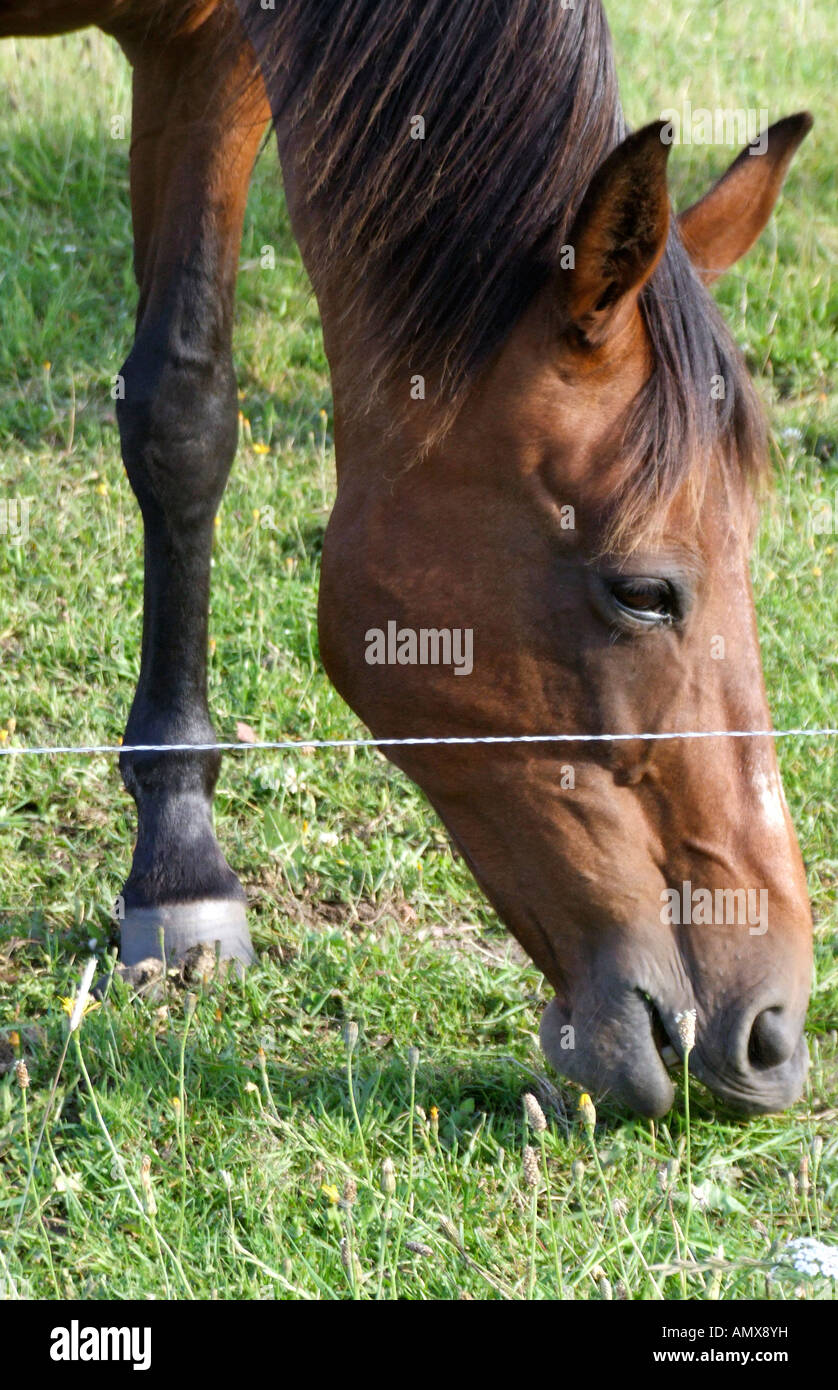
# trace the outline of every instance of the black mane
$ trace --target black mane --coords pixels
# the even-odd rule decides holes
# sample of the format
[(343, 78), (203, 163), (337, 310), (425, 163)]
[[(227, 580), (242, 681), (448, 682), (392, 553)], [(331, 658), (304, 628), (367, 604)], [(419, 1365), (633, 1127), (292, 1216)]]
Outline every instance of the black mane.
[[(275, 120), (290, 128), (307, 196), (327, 232), (318, 253), (324, 265), (337, 265), (372, 326), (371, 395), (395, 377), (435, 367), (450, 419), (460, 408), (473, 381), (551, 275), (588, 183), (598, 165), (625, 134), (608, 28), (600, 0), (576, 0), (572, 9), (557, 0), (277, 0), (277, 10), (263, 10), (258, 0), (237, 0), (267, 87)], [(743, 361), (673, 229), (666, 253), (641, 298), (653, 351), (654, 371), (625, 421), (626, 481), (620, 497), (620, 528), (639, 525), (689, 479), (702, 487), (713, 456), (749, 474), (759, 471), (765, 456), (763, 417)], [(411, 119), (423, 118), (425, 139), (411, 139)], [(724, 398), (711, 386), (721, 376)]]

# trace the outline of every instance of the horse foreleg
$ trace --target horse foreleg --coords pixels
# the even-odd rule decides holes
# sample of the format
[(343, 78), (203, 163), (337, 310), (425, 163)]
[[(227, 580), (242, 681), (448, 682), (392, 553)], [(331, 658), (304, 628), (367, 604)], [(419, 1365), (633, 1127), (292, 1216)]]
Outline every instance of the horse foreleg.
[[(122, 369), (118, 416), (124, 462), (144, 523), (145, 589), (141, 673), (123, 741), (127, 744), (211, 743), (215, 740), (207, 702), (208, 603), (214, 521), (232, 463), (237, 441), (237, 397), (231, 346), (235, 278), (248, 181), (268, 111), (259, 92), (233, 107), (230, 100), (251, 60), (245, 46), (237, 56), (225, 48), (228, 71), (219, 72), (217, 26), (211, 21), (186, 37), (156, 45), (148, 39), (122, 43), (134, 67), (134, 107), (131, 174), (136, 269), (140, 292), (135, 343)], [(160, 954), (161, 930), (167, 960), (175, 959), (194, 944), (219, 942), (224, 958), (252, 959), (243, 889), (221, 853), (212, 825), (212, 801), (221, 761), (218, 752), (183, 753), (124, 753), (119, 760), (123, 781), (137, 804), (138, 833), (131, 871), (124, 888), (121, 953), (125, 965)]]

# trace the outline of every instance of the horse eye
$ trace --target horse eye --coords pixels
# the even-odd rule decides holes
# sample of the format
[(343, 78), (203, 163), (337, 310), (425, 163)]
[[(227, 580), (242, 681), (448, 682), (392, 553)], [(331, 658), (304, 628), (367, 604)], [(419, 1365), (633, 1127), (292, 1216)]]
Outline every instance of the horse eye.
[(668, 581), (654, 578), (633, 577), (612, 580), (609, 587), (612, 596), (618, 608), (637, 620), (651, 624), (670, 623), (677, 615), (677, 605), (674, 590)]

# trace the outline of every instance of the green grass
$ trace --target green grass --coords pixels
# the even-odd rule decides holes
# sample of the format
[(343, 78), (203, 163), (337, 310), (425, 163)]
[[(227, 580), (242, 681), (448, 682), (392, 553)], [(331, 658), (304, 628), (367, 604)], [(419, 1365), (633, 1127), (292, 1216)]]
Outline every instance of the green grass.
[[(809, 1019), (813, 1066), (805, 1100), (790, 1114), (743, 1124), (723, 1117), (699, 1086), (692, 1086), (690, 1257), (684, 1260), (686, 1122), (682, 1096), (666, 1121), (652, 1127), (603, 1106), (592, 1147), (575, 1117), (578, 1093), (548, 1076), (535, 1036), (546, 987), (488, 910), (420, 794), (376, 753), (227, 758), (216, 803), (220, 841), (248, 888), (260, 963), (243, 982), (168, 986), (166, 998), (135, 1004), (118, 994), (85, 1020), (63, 1068), (18, 1235), (11, 1237), (67, 1028), (58, 998), (73, 993), (90, 940), (103, 956), (112, 936), (108, 907), (127, 874), (134, 814), (112, 761), (0, 760), (0, 1291), (38, 1297), (506, 1297), (602, 1296), (721, 1298), (829, 1296), (829, 1286), (771, 1273), (778, 1247), (800, 1233), (836, 1241), (838, 1061), (835, 744), (788, 740), (778, 746), (787, 792), (802, 844), (817, 921), (817, 980)], [(109, 385), (130, 344), (133, 305), (126, 141), (110, 139), (111, 117), (130, 114), (128, 72), (113, 45), (90, 34), (44, 44), (0, 45), (0, 80), (9, 97), (0, 125), (0, 426), (2, 497), (32, 498), (28, 543), (0, 545), (0, 724), (20, 743), (114, 742), (123, 729), (139, 659), (142, 536), (121, 463)], [(754, 571), (767, 680), (777, 726), (836, 724), (838, 534), (813, 532), (812, 504), (829, 498), (838, 529), (838, 399), (835, 392), (835, 87), (820, 76), (838, 37), (837, 17), (802, 0), (766, 7), (680, 6), (664, 24), (656, 7), (610, 3), (628, 118), (637, 126), (688, 96), (695, 105), (814, 110), (818, 124), (793, 166), (779, 210), (757, 249), (719, 286), (718, 297), (768, 400), (785, 465), (764, 525)], [(221, 514), (215, 557), (211, 706), (223, 739), (244, 719), (263, 736), (360, 733), (318, 665), (315, 613), (320, 544), (334, 486), (329, 387), (318, 321), (291, 237), (270, 149), (255, 174), (243, 248), (236, 349), (243, 415), (241, 449)], [(670, 159), (676, 203), (687, 205), (727, 163), (732, 151), (679, 147)], [(523, 1092), (536, 1091), (549, 1117), (535, 1201), (523, 1175)], [(359, 1023), (352, 1108), (343, 1032), (345, 1020)], [(22, 1048), (32, 1080), (23, 1094), (10, 1064)], [(157, 1209), (152, 1219), (140, 1172), (145, 1155)], [(383, 1159), (395, 1164), (395, 1194), (381, 1191)], [(258, 267), (263, 244), (277, 247), (276, 270)], [(409, 1047), (420, 1051), (412, 1105)]]

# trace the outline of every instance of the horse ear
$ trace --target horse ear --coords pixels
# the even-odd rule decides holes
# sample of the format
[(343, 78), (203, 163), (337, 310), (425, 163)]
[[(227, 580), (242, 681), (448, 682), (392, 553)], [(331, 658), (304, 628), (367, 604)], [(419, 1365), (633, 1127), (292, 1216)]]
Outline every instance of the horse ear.
[(635, 299), (664, 252), (669, 228), (669, 201), (666, 179), (666, 164), (670, 146), (661, 139), (667, 124), (658, 121), (628, 136), (599, 166), (586, 192), (568, 240), (573, 252), (573, 263), (564, 282), (564, 303), (572, 322), (591, 346), (598, 346), (608, 337), (617, 311), (630, 295)]
[(751, 248), (767, 224), (793, 155), (814, 124), (809, 112), (801, 112), (774, 123), (753, 145), (746, 148), (705, 196), (679, 216), (678, 225), (685, 247), (705, 284), (710, 284)]

